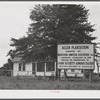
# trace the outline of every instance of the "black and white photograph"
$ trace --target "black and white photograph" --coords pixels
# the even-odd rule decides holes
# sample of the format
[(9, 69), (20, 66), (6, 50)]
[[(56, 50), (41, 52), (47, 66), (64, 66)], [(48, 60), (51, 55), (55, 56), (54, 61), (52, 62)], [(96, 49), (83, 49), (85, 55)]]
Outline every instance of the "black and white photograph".
[(31, 2), (25, 1), (20, 2), (18, 1), (8, 1), (2, 2), (0, 0), (0, 94), (4, 90), (27, 90), (33, 92), (33, 91), (48, 90), (50, 94), (54, 94), (60, 95), (61, 91), (65, 91), (74, 90), (72, 91), (80, 90), (78, 91), (86, 90), (90, 91), (90, 93), (94, 90), (99, 92), (100, 88), (100, 2), (85, 2), (87, 1), (79, 2), (51, 2), (29, 1)]

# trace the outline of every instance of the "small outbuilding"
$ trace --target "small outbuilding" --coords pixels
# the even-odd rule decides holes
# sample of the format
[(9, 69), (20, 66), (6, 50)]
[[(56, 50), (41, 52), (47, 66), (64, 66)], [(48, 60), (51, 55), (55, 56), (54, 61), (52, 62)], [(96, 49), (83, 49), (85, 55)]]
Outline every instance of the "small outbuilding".
[(47, 61), (41, 62), (43, 61), (39, 62), (41, 61), (37, 62), (34, 62), (28, 63), (24, 61), (23, 61), (21, 56), (15, 56), (12, 61), (13, 63), (13, 76), (53, 76), (51, 75), (55, 76), (56, 74), (56, 62), (52, 61)]

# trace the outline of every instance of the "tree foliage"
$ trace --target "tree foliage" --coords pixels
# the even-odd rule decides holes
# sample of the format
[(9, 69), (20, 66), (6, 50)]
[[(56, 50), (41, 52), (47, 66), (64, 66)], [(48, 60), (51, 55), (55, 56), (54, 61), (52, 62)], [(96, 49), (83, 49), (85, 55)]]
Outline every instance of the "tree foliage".
[(8, 62), (6, 63), (1, 67), (0, 68), (0, 76), (3, 76), (1, 75), (6, 76), (11, 76), (11, 70), (13, 70), (13, 64), (11, 60), (12, 59), (8, 59)]
[(11, 41), (12, 41), (11, 46), (14, 46), (16, 50), (12, 50), (14, 51), (9, 53), (14, 55), (20, 53), (25, 55), (22, 57), (30, 61), (35, 60), (46, 60), (51, 59), (56, 60), (57, 54), (57, 44), (62, 43), (92, 43), (92, 40), (97, 39), (90, 34), (94, 31), (93, 26), (89, 21), (88, 23), (88, 18), (89, 14), (87, 9), (82, 5), (69, 5), (59, 4), (51, 5), (47, 4), (43, 4), (41, 5), (37, 5), (32, 9), (31, 10), (30, 14), (30, 18), (32, 21), (28, 29), (28, 33), (26, 37), (25, 36), (19, 39), (12, 38)]

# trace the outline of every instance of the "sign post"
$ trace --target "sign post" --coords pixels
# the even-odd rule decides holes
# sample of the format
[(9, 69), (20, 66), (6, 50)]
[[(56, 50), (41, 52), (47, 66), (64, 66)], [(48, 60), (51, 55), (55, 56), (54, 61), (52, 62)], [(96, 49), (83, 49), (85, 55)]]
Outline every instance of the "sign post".
[(90, 70), (89, 73), (89, 83), (93, 82), (92, 81), (92, 72), (94, 71)]
[(57, 65), (58, 69), (69, 69), (84, 70), (93, 70), (95, 65), (94, 60), (94, 44), (58, 44), (57, 57)]

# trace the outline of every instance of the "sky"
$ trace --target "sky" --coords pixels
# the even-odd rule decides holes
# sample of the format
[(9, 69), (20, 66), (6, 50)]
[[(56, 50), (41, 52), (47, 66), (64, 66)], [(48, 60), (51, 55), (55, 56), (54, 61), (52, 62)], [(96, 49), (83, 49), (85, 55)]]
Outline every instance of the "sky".
[[(27, 2), (23, 1), (25, 2), (0, 2), (0, 67), (4, 65), (3, 64), (7, 62), (8, 57), (6, 57), (6, 56), (8, 52), (11, 48), (10, 45), (11, 41), (10, 41), (12, 36), (14, 38), (19, 38), (24, 36), (28, 30), (29, 24), (31, 24), (32, 21), (31, 21), (29, 17), (30, 13), (30, 9), (32, 9), (33, 8), (35, 4), (39, 4), (42, 2)], [(78, 2), (79, 4), (83, 4), (86, 8), (86, 9), (90, 9), (89, 10), (90, 15), (88, 19), (91, 24), (95, 24), (94, 28), (96, 29), (94, 33), (93, 31), (93, 36), (95, 36), (98, 38), (94, 41), (97, 42), (99, 42), (100, 40), (100, 2), (85, 2), (87, 3), (83, 2)], [(64, 3), (68, 4), (70, 2), (64, 2)], [(50, 5), (50, 3), (54, 4), (53, 2), (49, 2)], [(63, 3), (62, 1), (60, 4)], [(71, 4), (73, 4), (72, 1)], [(77, 2), (75, 3), (77, 4)], [(48, 5), (48, 2), (47, 3)]]
[(30, 3), (17, 3), (19, 2), (15, 3), (11, 2), (6, 3), (8, 2), (1, 3), (0, 1), (0, 57), (1, 55), (0, 60), (0, 68), (5, 62), (6, 64), (7, 60), (8, 56), (7, 58), (6, 56), (8, 52), (11, 48), (9, 44), (11, 43), (11, 37), (15, 38), (19, 38), (25, 35), (26, 35), (26, 33), (28, 29), (29, 25), (31, 22), (31, 20), (29, 18), (30, 13), (30, 9), (32, 9), (34, 4)]

